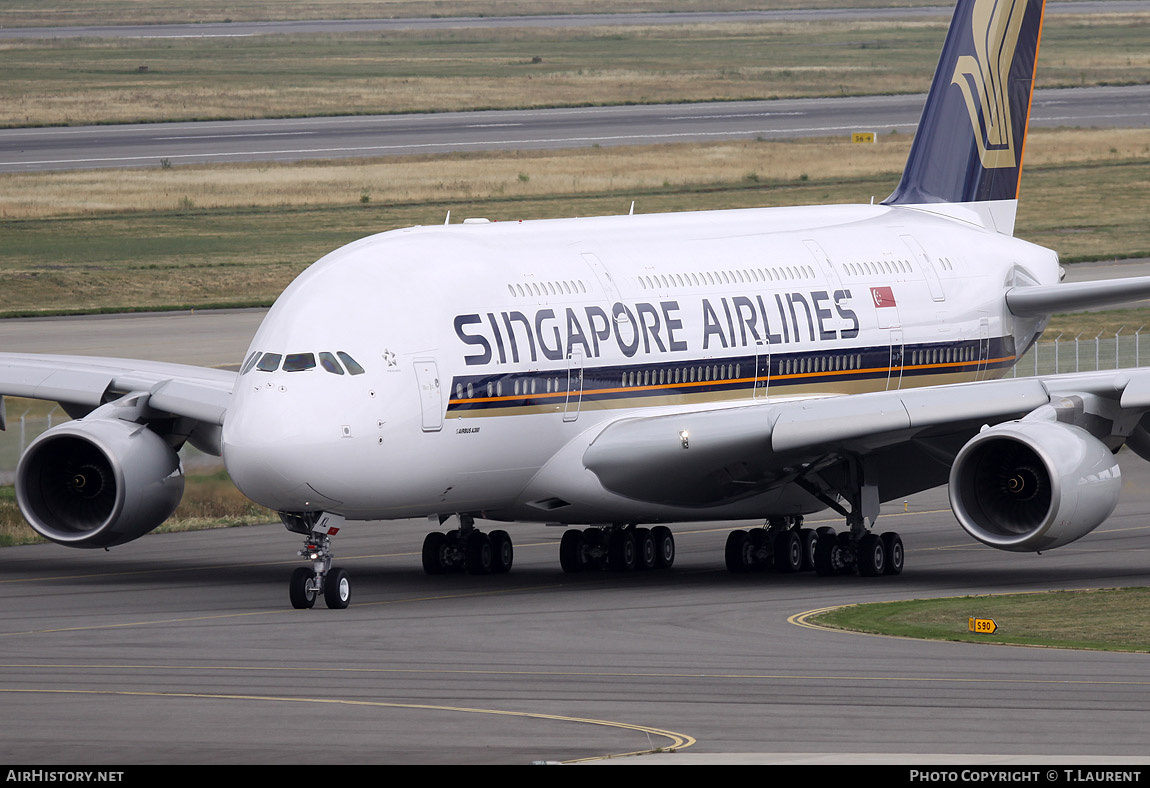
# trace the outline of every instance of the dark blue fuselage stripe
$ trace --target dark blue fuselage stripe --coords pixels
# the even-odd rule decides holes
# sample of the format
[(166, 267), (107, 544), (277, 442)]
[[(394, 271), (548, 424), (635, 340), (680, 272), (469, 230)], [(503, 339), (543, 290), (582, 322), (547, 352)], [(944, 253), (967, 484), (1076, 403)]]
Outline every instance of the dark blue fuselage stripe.
[(769, 380), (770, 389), (826, 383), (886, 379), (892, 375), (910, 378), (969, 373), (1012, 367), (1015, 361), (1013, 336), (953, 343), (925, 343), (903, 346), (901, 363), (889, 345), (803, 353), (776, 353), (759, 357), (750, 355), (732, 358), (676, 361), (541, 371), (511, 371), (453, 378), (448, 413), (564, 403), (572, 392), (582, 391), (582, 402), (676, 395), (691, 395), (752, 390), (757, 380)]

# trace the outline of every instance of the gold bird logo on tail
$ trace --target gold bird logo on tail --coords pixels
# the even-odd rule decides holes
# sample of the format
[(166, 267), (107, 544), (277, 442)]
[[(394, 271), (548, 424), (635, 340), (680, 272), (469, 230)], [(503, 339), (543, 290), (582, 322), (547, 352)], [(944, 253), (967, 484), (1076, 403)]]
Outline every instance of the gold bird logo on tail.
[(1007, 83), (1026, 8), (1026, 0), (976, 0), (971, 19), (975, 54), (959, 56), (951, 81), (963, 92), (983, 168), (1015, 167), (1017, 163)]

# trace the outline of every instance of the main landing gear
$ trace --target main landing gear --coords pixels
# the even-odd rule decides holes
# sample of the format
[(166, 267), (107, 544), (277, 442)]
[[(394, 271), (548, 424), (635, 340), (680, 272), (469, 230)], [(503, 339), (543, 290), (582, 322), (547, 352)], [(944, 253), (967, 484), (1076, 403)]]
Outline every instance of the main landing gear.
[(305, 609), (312, 608), (320, 595), (330, 609), (344, 609), (350, 604), (350, 581), (345, 569), (332, 566), (331, 537), (338, 532), (342, 518), (320, 512), (288, 513), (280, 512), (281, 520), (288, 530), (305, 536), (305, 545), (297, 554), (311, 562), (312, 567), (300, 567), (293, 571), (289, 585), (289, 597), (294, 608)]
[(904, 549), (901, 537), (897, 532), (875, 533), (871, 530), (879, 513), (879, 492), (873, 467), (868, 473), (866, 460), (855, 457), (846, 457), (834, 484), (819, 475), (797, 479), (795, 483), (833, 510), (845, 516), (848, 529), (840, 533), (829, 527), (818, 528), (814, 551), (814, 569), (819, 576), (854, 574), (869, 577), (901, 574), (904, 564)]
[(651, 529), (620, 525), (602, 528), (570, 529), (564, 532), (560, 545), (560, 561), (563, 571), (570, 573), (579, 572), (588, 569), (609, 569), (615, 571), (662, 569), (671, 568), (675, 557), (675, 543), (670, 529), (665, 526), (657, 526)]
[[(468, 515), (459, 515), (460, 527), (455, 531), (427, 533), (422, 550), (422, 562), (425, 573), (432, 575), (460, 572), (472, 574), (499, 574), (509, 572), (513, 563), (514, 553), (512, 540), (506, 531), (496, 530), (487, 535), (474, 527), (474, 518)], [(441, 524), (446, 518), (438, 520)]]
[(765, 527), (748, 530), (734, 530), (728, 536), (725, 548), (725, 560), (728, 570), (734, 573), (744, 573), (758, 571), (773, 571), (781, 573), (793, 573), (815, 569), (815, 548), (817, 537), (815, 531), (802, 527), (802, 516), (770, 518)]

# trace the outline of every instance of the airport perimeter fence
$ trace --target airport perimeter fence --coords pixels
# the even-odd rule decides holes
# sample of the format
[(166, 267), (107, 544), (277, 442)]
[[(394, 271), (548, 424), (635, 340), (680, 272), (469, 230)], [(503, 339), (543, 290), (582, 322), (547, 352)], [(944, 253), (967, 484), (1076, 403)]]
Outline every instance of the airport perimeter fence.
[(1146, 351), (1150, 362), (1150, 335), (1145, 343), (1140, 336), (1144, 326), (1133, 332), (1120, 329), (1112, 336), (1105, 336), (1101, 333), (1092, 337), (1059, 335), (1052, 339), (1046, 338), (1032, 346), (1012, 369), (1011, 376), (1018, 377), (1141, 367), (1142, 344), (1149, 344)]
[[(7, 430), (0, 433), (0, 485), (14, 484), (15, 473), (19, 459), (25, 447), (41, 434), (54, 426), (71, 419), (58, 405), (44, 414), (42, 407), (36, 409), (37, 413), (32, 415), (29, 408), (21, 413), (19, 408), (13, 408), (14, 401), (7, 400)], [(209, 472), (223, 467), (221, 459), (201, 452), (186, 444), (180, 452), (185, 468)]]
[[(1143, 327), (1130, 333), (1121, 328), (1114, 336), (1097, 335), (1092, 337), (1058, 335), (1053, 339), (1045, 339), (1030, 348), (1008, 375), (1020, 377), (1135, 367), (1141, 366), (1142, 345), (1147, 344), (1146, 352), (1150, 363), (1150, 334), (1145, 344), (1141, 338)], [(0, 432), (0, 484), (12, 484), (20, 455), (28, 444), (47, 429), (68, 419), (67, 414), (58, 406), (44, 415), (29, 415), (30, 411), (21, 413), (11, 407), (13, 403), (9, 402), (7, 432)], [(202, 453), (186, 445), (181, 452), (186, 468), (202, 468), (210, 471), (223, 466), (219, 459)]]

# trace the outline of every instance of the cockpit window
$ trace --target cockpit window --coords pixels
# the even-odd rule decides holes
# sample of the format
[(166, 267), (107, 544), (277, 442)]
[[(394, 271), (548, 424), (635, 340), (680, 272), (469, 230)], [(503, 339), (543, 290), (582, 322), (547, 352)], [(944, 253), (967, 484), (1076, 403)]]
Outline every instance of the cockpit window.
[(265, 353), (256, 366), (257, 371), (272, 372), (278, 369), (282, 356), (281, 354), (269, 353)]
[(364, 374), (365, 371), (360, 364), (353, 359), (350, 355), (342, 351), (336, 351), (339, 358), (344, 364), (351, 375), (355, 375)]
[(249, 372), (253, 367), (258, 359), (261, 355), (262, 352), (256, 351), (252, 353), (244, 363), (240, 371), (241, 375)]
[(330, 373), (341, 375), (346, 374), (332, 353), (324, 351), (319, 353), (319, 357), (320, 363), (324, 370)]
[(303, 371), (315, 368), (316, 364), (314, 353), (293, 353), (287, 355), (283, 367), (284, 372), (294, 372)]

